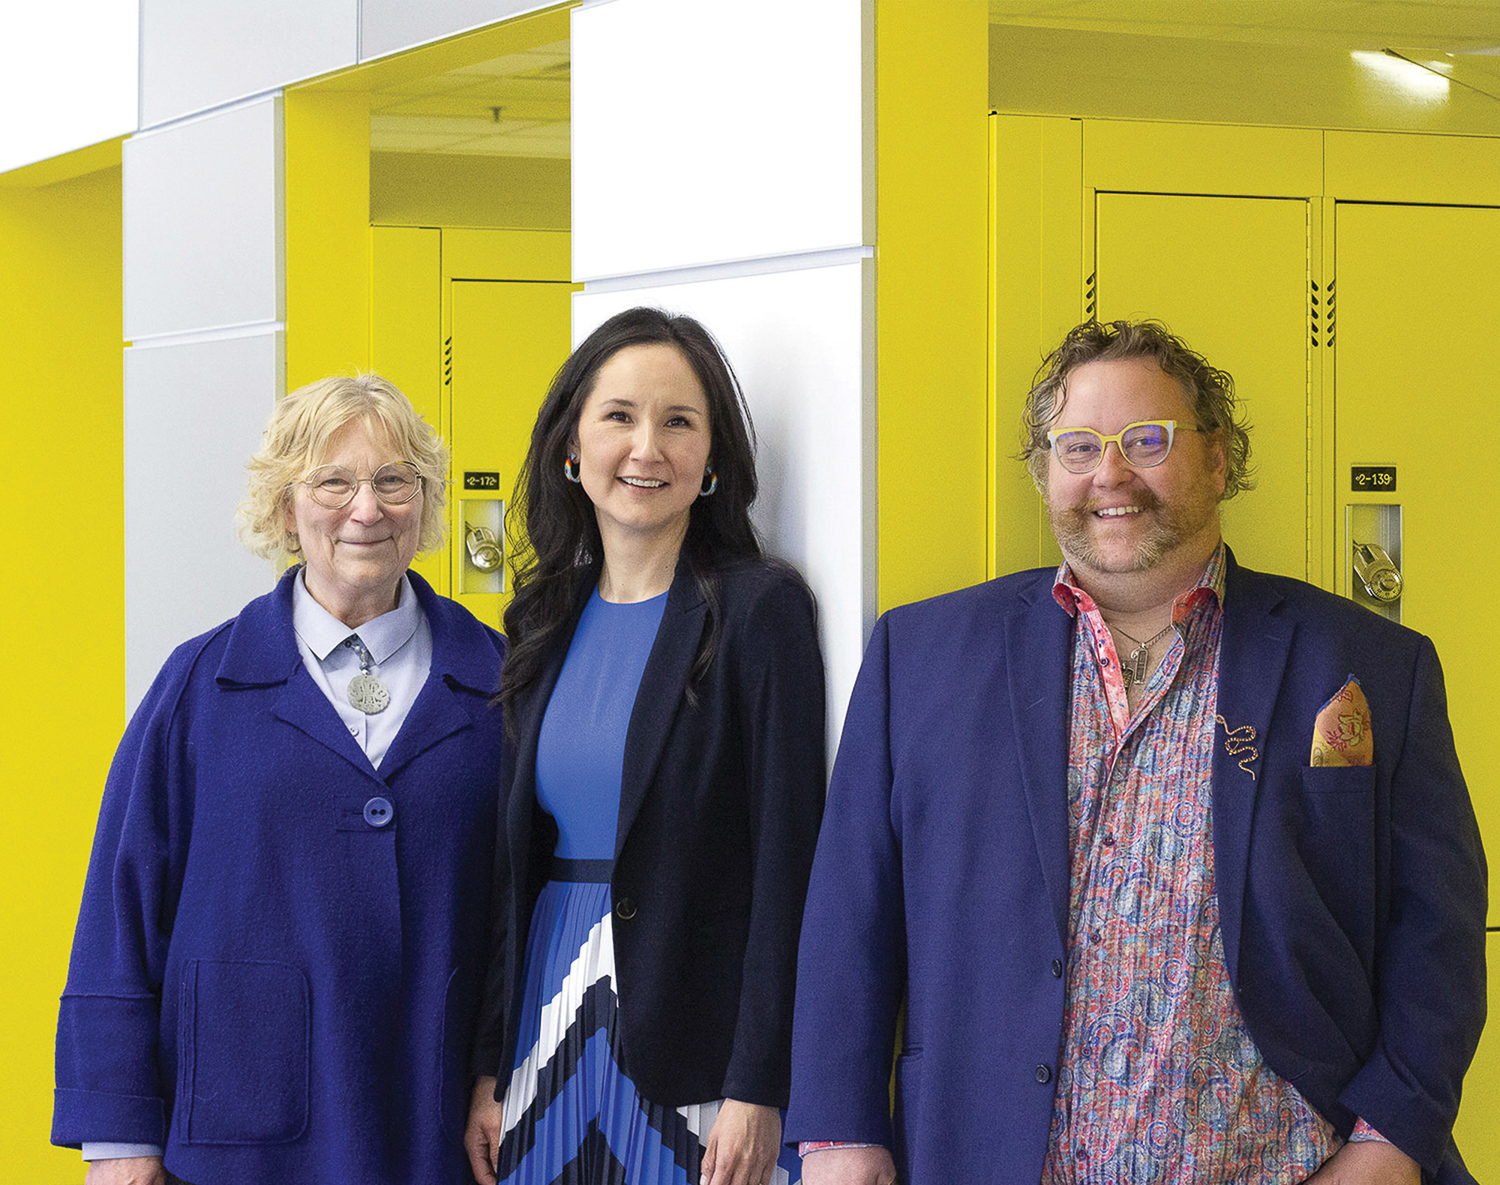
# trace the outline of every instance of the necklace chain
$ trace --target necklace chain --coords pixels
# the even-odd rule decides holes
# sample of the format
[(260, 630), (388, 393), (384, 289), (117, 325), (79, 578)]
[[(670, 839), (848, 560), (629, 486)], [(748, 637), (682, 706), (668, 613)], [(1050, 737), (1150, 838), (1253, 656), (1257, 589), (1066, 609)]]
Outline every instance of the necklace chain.
[(1144, 684), (1150, 673), (1148, 669), (1150, 650), (1156, 643), (1174, 629), (1174, 623), (1169, 624), (1145, 642), (1137, 639), (1116, 625), (1110, 625), (1110, 629), (1116, 632), (1135, 645), (1127, 660), (1121, 663), (1121, 675), (1127, 690), (1134, 685)]

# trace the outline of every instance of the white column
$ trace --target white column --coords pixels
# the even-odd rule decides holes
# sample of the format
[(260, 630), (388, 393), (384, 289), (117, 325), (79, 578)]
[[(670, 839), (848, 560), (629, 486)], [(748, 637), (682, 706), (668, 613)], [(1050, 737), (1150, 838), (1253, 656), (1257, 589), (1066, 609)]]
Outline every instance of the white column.
[(611, 314), (635, 304), (652, 304), (697, 316), (719, 338), (742, 380), (760, 440), (757, 521), (773, 551), (798, 565), (818, 596), (829, 692), (830, 757), (876, 607), (873, 308), (870, 0), (759, 0), (754, 4), (704, 3), (700, 0), (606, 0), (573, 12), (573, 272), (586, 285), (573, 304), (575, 343)]

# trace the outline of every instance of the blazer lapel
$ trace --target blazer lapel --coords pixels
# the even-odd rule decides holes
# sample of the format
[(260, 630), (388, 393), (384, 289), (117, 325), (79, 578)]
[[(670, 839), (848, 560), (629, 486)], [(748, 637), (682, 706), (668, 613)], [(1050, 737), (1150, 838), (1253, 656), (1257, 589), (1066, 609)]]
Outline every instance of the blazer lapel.
[(1071, 672), (1070, 649), (1074, 621), (1051, 598), (1050, 577), (1045, 577), (1046, 589), (1039, 584), (1007, 618), (1005, 663), (1008, 673), (1014, 732), (1025, 794), (1038, 855), (1060, 939), (1066, 946), (1068, 925), (1069, 863), (1066, 816), (1068, 723)]
[(1232, 554), (1228, 557), (1212, 765), (1213, 855), (1226, 964), (1232, 982), (1239, 982), (1238, 962), (1251, 831), (1257, 796), (1261, 790), (1268, 733), (1288, 660), (1293, 636), (1293, 624), (1275, 615), (1282, 598), (1270, 581), (1236, 566)]
[(679, 558), (658, 634), (651, 650), (634, 704), (627, 734), (615, 852), (617, 860), (662, 756), (667, 737), (682, 702), (707, 616), (707, 608), (686, 558)]

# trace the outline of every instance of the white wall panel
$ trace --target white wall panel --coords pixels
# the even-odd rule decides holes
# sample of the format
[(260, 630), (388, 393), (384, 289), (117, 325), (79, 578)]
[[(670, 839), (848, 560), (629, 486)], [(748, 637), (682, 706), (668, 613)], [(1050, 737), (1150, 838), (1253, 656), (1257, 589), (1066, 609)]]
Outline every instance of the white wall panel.
[(138, 8), (135, 0), (50, 0), (46, 3), (5, 4), (0, 20), (0, 110), (11, 113), (0, 136), (0, 172), (134, 132), (138, 110)]
[(865, 310), (870, 307), (871, 260), (843, 265), (623, 291), (583, 292), (574, 297), (573, 331), (575, 344), (615, 312), (638, 305), (652, 305), (695, 316), (719, 339), (742, 382), (759, 439), (757, 467), (761, 491), (753, 514), (770, 550), (799, 566), (817, 596), (828, 683), (830, 761), (876, 609), (875, 476), (872, 337)]
[(863, 244), (866, 225), (865, 35), (861, 0), (766, 0), (735, 4), (697, 0), (617, 0), (572, 12), (573, 266), (575, 279), (588, 279)]
[(282, 304), (280, 264), (282, 215), (281, 111), (279, 98), (269, 98), (127, 140), (123, 152), (125, 339), (280, 320)]
[(273, 584), (273, 568), (237, 543), (234, 511), (245, 490), (245, 464), (258, 446), (282, 379), (281, 333), (268, 334), (171, 346), (126, 349), (124, 370), (126, 710), (133, 712), (163, 662), (178, 644), (235, 614), (249, 600)]
[(555, 0), (540, 2), (536, 0), (424, 0), (420, 4), (409, 0), (363, 0), (361, 7), (361, 57), (367, 60), (499, 21), (527, 11), (555, 7)]
[(356, 63), (358, 48), (358, 0), (147, 0), (141, 0), (141, 125), (148, 127)]

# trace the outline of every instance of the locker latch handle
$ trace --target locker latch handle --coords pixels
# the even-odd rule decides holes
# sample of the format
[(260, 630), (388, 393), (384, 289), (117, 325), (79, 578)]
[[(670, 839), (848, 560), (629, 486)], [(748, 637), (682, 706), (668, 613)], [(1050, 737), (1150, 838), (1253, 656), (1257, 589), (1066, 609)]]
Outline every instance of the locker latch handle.
[(1353, 541), (1353, 562), (1355, 570), (1365, 590), (1372, 599), (1389, 604), (1399, 599), (1403, 589), (1402, 575), (1386, 551), (1377, 544), (1369, 544)]
[(503, 553), (493, 532), (483, 527), (477, 528), (465, 523), (465, 540), (469, 562), (477, 569), (483, 572), (492, 572), (501, 568), (503, 561)]

